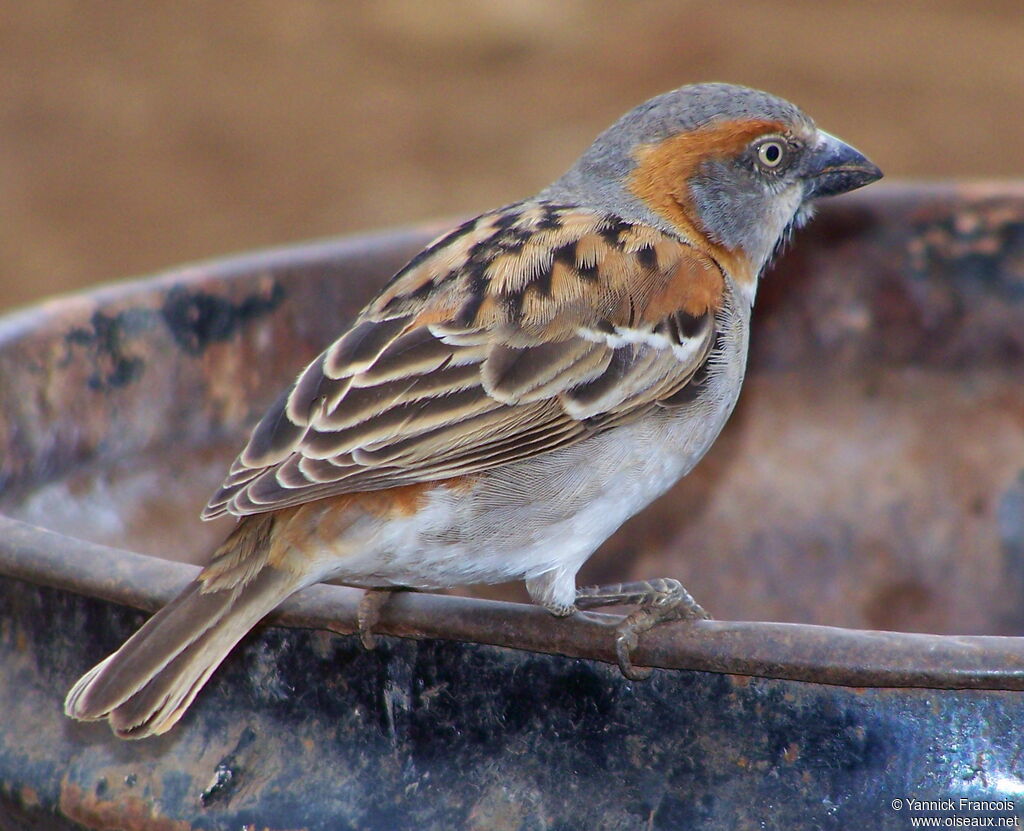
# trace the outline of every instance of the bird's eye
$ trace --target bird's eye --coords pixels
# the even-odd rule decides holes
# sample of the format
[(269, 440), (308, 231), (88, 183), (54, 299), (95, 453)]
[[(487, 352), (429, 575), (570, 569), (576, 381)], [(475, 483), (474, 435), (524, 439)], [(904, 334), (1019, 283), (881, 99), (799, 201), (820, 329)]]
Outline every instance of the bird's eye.
[(776, 170), (781, 166), (785, 159), (787, 154), (787, 145), (780, 139), (767, 139), (760, 142), (756, 147), (756, 154), (757, 160), (761, 167), (770, 170)]

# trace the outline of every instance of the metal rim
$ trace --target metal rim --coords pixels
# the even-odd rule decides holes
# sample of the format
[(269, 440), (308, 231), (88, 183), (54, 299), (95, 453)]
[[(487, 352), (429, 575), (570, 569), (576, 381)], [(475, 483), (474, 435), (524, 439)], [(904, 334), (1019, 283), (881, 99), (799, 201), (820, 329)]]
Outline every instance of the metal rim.
[[(954, 636), (857, 630), (804, 624), (710, 620), (663, 624), (644, 635), (634, 657), (637, 665), (679, 670), (702, 671), (854, 687), (922, 687), (938, 689), (1024, 690), (1024, 637)], [(447, 639), (615, 663), (614, 630), (622, 616), (587, 612), (560, 619), (533, 605), (410, 592), (397, 594), (384, 608), (375, 632), (401, 637)], [(74, 539), (0, 515), (0, 572), (10, 577), (150, 611), (160, 608), (197, 575), (199, 568)], [(326, 630), (347, 635), (357, 631), (356, 615), (361, 589), (320, 584), (297, 593), (266, 620), (275, 625)]]

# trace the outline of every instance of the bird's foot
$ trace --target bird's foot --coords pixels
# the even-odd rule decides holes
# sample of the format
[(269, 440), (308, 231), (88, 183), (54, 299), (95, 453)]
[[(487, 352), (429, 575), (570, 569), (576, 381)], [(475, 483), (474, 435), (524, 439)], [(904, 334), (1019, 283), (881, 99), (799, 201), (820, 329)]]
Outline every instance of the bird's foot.
[(638, 668), (632, 663), (631, 656), (638, 644), (640, 635), (659, 624), (674, 620), (696, 620), (709, 619), (709, 615), (694, 599), (678, 580), (667, 578), (657, 578), (651, 580), (604, 586), (582, 587), (577, 590), (576, 605), (580, 610), (622, 604), (638, 606), (616, 628), (615, 648), (620, 669), (624, 676), (632, 680), (642, 680), (650, 676), (652, 670)]

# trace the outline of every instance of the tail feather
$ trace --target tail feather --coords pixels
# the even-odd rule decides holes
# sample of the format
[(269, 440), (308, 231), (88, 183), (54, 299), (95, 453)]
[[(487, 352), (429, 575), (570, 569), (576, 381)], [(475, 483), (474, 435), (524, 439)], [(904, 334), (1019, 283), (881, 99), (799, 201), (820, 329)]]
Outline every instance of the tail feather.
[(156, 614), (116, 652), (88, 672), (72, 688), (65, 700), (66, 715), (81, 720), (109, 719), (113, 732), (124, 738), (139, 738), (165, 732), (178, 721), (208, 679), (240, 639), (267, 614), (301, 586), (294, 574), (266, 565), (242, 585), (211, 590), (201, 581), (192, 582), (178, 597)]

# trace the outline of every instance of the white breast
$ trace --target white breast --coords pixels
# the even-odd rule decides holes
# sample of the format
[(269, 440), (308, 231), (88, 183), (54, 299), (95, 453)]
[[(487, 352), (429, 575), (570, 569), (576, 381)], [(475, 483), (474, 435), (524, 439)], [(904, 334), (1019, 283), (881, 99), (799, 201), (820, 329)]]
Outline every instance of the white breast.
[(724, 332), (721, 349), (713, 355), (701, 396), (685, 407), (660, 409), (648, 416), (596, 435), (568, 448), (487, 472), (473, 492), (439, 488), (428, 496), (426, 505), (413, 516), (369, 529), (364, 540), (345, 540), (345, 557), (325, 560), (335, 566), (326, 576), (361, 585), (400, 585), (418, 588), (437, 588), (529, 578), (556, 569), (572, 576), (595, 549), (627, 519), (642, 509), (692, 469), (716, 439), (736, 403), (745, 368), (749, 310), (744, 306), (723, 314), (719, 322)]

